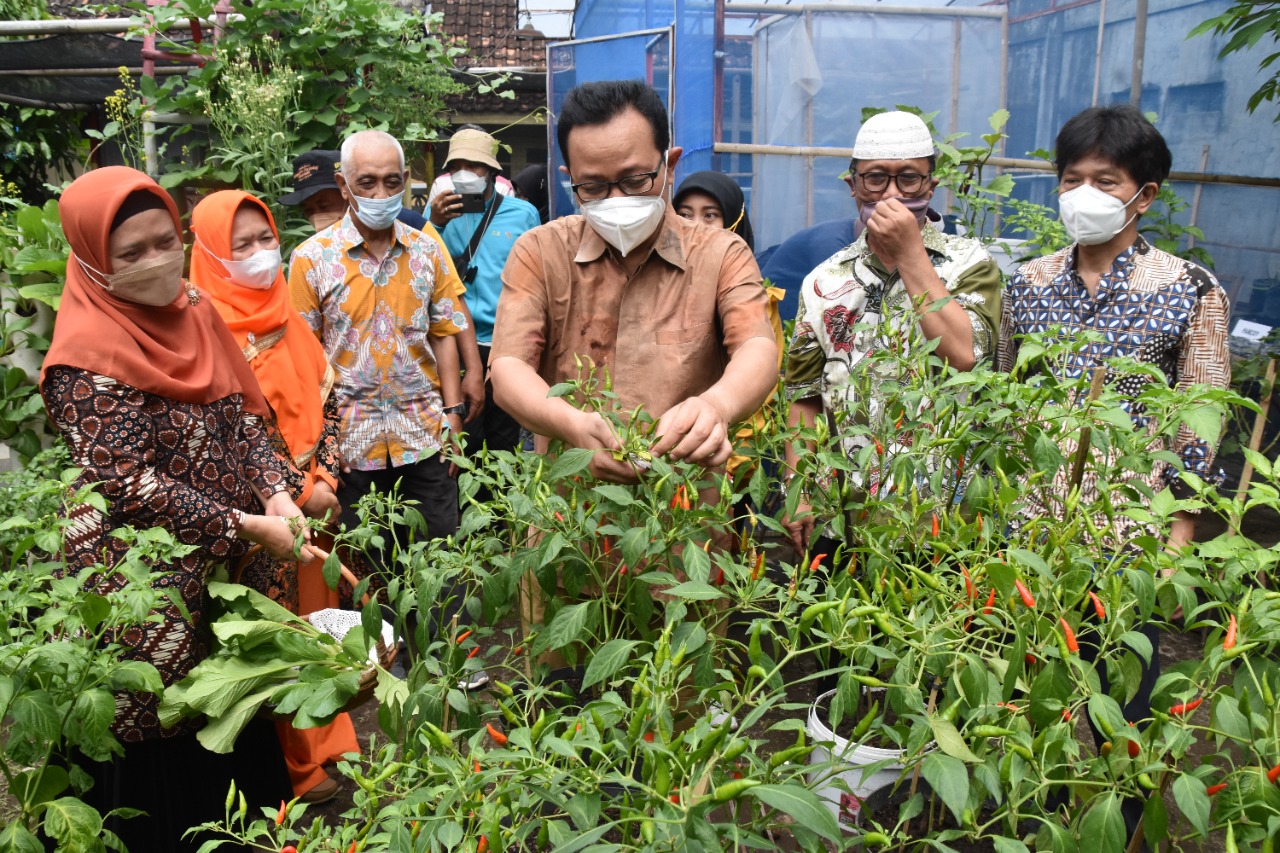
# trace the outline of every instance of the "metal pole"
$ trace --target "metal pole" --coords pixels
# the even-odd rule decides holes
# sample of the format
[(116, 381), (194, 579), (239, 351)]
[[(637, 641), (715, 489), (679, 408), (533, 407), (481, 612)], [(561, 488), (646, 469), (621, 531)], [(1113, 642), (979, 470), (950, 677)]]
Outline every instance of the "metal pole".
[[(813, 189), (814, 173), (814, 161), (812, 157), (805, 157), (804, 162), (805, 211), (806, 210), (805, 226), (808, 227), (814, 224), (814, 193)], [(804, 117), (806, 142), (811, 144), (813, 140), (813, 97), (806, 98)], [(803, 18), (806, 36), (811, 46), (812, 43), (812, 16), (806, 8)]]
[[(1196, 183), (1189, 213), (1189, 226), (1195, 227), (1197, 222), (1199, 209), (1203, 188), (1203, 184)], [(1202, 149), (1202, 154), (1200, 162), (1200, 169), (1202, 173), (1207, 169), (1210, 152), (1210, 146), (1206, 143)], [(1195, 238), (1192, 234), (1188, 239), (1188, 249), (1195, 247)]]
[[(114, 17), (110, 18), (0, 21), (0, 37), (43, 35), (98, 33), (115, 34), (125, 33), (149, 25), (147, 19), (132, 17)], [(166, 30), (190, 30), (193, 26), (191, 20), (174, 20), (166, 24)], [(231, 20), (243, 20), (243, 15), (236, 14), (228, 16)]]
[[(723, 139), (724, 81), (724, 76), (726, 55), (725, 49), (724, 10), (725, 0), (716, 0), (715, 7), (713, 62), (713, 144)], [(711, 168), (716, 171), (723, 171), (719, 154), (713, 151)]]
[[(146, 100), (140, 96), (144, 108), (142, 128), (144, 147), (145, 168), (148, 175), (155, 177), (159, 174), (158, 152), (155, 139), (156, 126), (153, 117), (153, 110), (146, 108)], [(144, 35), (143, 50), (143, 74), (155, 80), (155, 33), (153, 17), (148, 13), (148, 24)], [(148, 8), (164, 1), (162, 0), (147, 0)]]
[(1131, 84), (1129, 101), (1132, 106), (1140, 108), (1143, 80), (1145, 43), (1146, 38), (1148, 11), (1148, 0), (1136, 0), (1135, 23), (1131, 77)]
[(1096, 106), (1099, 102), (1102, 62), (1107, 4), (1107, 0), (1100, 0), (1099, 14), (1095, 52), (1095, 73), (1091, 101), (1091, 106)]
[[(954, 134), (958, 132), (959, 123), (958, 119), (959, 107), (961, 67), (960, 44), (961, 37), (960, 18), (952, 21), (953, 39), (952, 77), (951, 81), (949, 133)], [(948, 208), (953, 208), (955, 204), (954, 194), (948, 189), (946, 203)]]
[(801, 4), (779, 5), (764, 3), (744, 3), (732, 2), (725, 7), (728, 14), (797, 15), (813, 12), (859, 13), (890, 14), (925, 16), (999, 18), (1006, 14), (1003, 8), (942, 6), (938, 7), (903, 7), (838, 4)]

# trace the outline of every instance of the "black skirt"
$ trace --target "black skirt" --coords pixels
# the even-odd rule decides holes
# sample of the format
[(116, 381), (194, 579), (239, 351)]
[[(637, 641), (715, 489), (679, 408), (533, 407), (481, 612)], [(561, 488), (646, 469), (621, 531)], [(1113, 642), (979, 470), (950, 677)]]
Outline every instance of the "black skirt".
[[(106, 827), (121, 838), (131, 853), (150, 851), (197, 851), (202, 842), (219, 836), (206, 833), (183, 837), (188, 830), (207, 822), (224, 820), (226, 796), (232, 779), (247, 800), (250, 821), (261, 815), (263, 806), (271, 808), (273, 816), (281, 801), (294, 796), (275, 727), (269, 720), (255, 719), (241, 733), (231, 754), (221, 755), (208, 751), (197, 740), (194, 733), (124, 745), (124, 754), (107, 763), (82, 759), (80, 765), (94, 780), (94, 785), (82, 798), (104, 815), (115, 808), (135, 808), (147, 813), (133, 818), (107, 820)], [(227, 843), (220, 850), (248, 849)], [(232, 811), (238, 809), (238, 797)]]

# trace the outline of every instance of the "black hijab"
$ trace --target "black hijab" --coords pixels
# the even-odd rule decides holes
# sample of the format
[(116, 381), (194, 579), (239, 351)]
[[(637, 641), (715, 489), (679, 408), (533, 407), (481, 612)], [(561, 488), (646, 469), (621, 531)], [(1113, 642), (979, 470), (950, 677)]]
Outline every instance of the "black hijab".
[(726, 227), (741, 237), (754, 253), (754, 236), (749, 217), (745, 209), (744, 193), (733, 179), (723, 174), (712, 171), (701, 171), (688, 176), (680, 184), (674, 197), (673, 206), (678, 208), (683, 196), (691, 192), (700, 192), (715, 199), (722, 213)]
[(538, 211), (541, 221), (544, 225), (548, 220), (548, 195), (547, 178), (548, 170), (546, 164), (535, 164), (527, 167), (513, 177), (512, 182), (519, 192), (520, 197), (530, 202)]

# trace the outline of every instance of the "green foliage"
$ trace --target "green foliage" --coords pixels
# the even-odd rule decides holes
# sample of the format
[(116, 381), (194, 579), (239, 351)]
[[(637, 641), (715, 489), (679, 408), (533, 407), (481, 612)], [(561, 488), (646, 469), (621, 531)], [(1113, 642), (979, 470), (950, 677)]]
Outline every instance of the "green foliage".
[[(38, 205), (53, 196), (55, 190), (47, 185), (53, 175), (71, 175), (75, 167), (84, 160), (88, 150), (80, 129), (86, 119), (84, 113), (49, 110), (0, 102), (0, 195), (13, 197)], [(0, 13), (0, 20), (9, 20), (9, 16)]]
[[(430, 139), (445, 122), (444, 98), (464, 89), (448, 74), (453, 60), (465, 51), (440, 34), (441, 15), (409, 12), (389, 0), (305, 0), (261, 0), (236, 8), (245, 17), (226, 29), (215, 53), (208, 41), (197, 49), (209, 61), (185, 75), (169, 77), (159, 84), (144, 78), (142, 92), (158, 111), (210, 116), (214, 133), (209, 150), (188, 144), (180, 158), (169, 156), (162, 184), (170, 186), (197, 179), (240, 184), (274, 204), (274, 195), (290, 183), (292, 155), (314, 148), (335, 148), (346, 132), (363, 128), (384, 129), (404, 141)], [(182, 0), (157, 9), (138, 2), (129, 6), (136, 12), (156, 15), (157, 24), (194, 17), (206, 19), (214, 14), (215, 0)], [(168, 132), (180, 135), (190, 128), (178, 127)], [(166, 45), (173, 49), (190, 50), (190, 45)]]
[(1177, 215), (1188, 208), (1189, 204), (1178, 195), (1169, 183), (1163, 183), (1153, 205), (1140, 220), (1139, 229), (1157, 248), (1179, 257), (1196, 262), (1212, 270), (1213, 258), (1203, 247), (1188, 245), (1187, 239), (1204, 240), (1204, 232), (1197, 226), (1185, 226), (1176, 221)]
[[(0, 831), (0, 846), (14, 850), (42, 849), (36, 835), (41, 832), (56, 840), (61, 850), (103, 851), (119, 841), (102, 827), (103, 817), (78, 798), (92, 781), (75, 763), (79, 754), (96, 761), (108, 760), (122, 749), (110, 729), (115, 710), (113, 691), (124, 689), (155, 693), (160, 690), (160, 676), (150, 664), (122, 659), (118, 637), (130, 628), (144, 623), (163, 595), (151, 586), (150, 563), (187, 552), (162, 530), (118, 532), (131, 546), (120, 564), (72, 570), (61, 562), (61, 539), (69, 523), (62, 512), (68, 489), (78, 472), (65, 469), (67, 453), (61, 447), (36, 459), (26, 471), (5, 476), (0, 488), (0, 529), (0, 606), (7, 616), (0, 626), (0, 768), (17, 811)], [(71, 503), (104, 508), (104, 500), (87, 487), (70, 496)]]
[[(1272, 0), (1265, 2), (1261, 0), (1240, 0), (1228, 7), (1226, 11), (1197, 25), (1187, 37), (1192, 37), (1211, 32), (1217, 35), (1230, 37), (1218, 55), (1219, 60), (1235, 52), (1255, 49), (1261, 44), (1264, 50), (1274, 50), (1280, 43), (1280, 4)], [(1259, 60), (1259, 70), (1265, 74), (1270, 70), (1270, 74), (1248, 100), (1247, 107), (1252, 114), (1265, 102), (1280, 102), (1280, 51), (1274, 51)], [(1280, 122), (1280, 108), (1273, 121)]]

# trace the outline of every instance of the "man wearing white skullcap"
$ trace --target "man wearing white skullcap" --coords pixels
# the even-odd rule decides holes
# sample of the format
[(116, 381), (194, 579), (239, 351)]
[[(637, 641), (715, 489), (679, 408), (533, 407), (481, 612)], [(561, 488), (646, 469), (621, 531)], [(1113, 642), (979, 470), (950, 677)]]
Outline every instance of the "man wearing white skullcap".
[[(936, 164), (934, 144), (926, 124), (915, 114), (898, 111), (877, 114), (866, 121), (857, 136), (847, 181), (851, 187), (864, 229), (854, 242), (819, 265), (804, 280), (784, 377), (787, 394), (792, 400), (790, 424), (810, 426), (822, 411), (833, 425), (843, 413), (845, 423), (877, 426), (884, 412), (883, 400), (874, 392), (866, 399), (858, 397), (858, 387), (877, 389), (898, 379), (897, 375), (877, 375), (863, 382), (864, 371), (883, 374), (896, 370), (893, 362), (866, 359), (873, 350), (888, 347), (917, 347), (936, 339), (936, 355), (965, 371), (993, 353), (1000, 314), (1001, 273), (979, 240), (941, 234), (928, 220), (929, 204), (939, 181), (931, 175)], [(806, 550), (815, 522), (808, 503), (803, 500), (786, 523), (797, 549)], [(842, 447), (851, 459), (873, 439), (863, 431), (839, 435)], [(856, 486), (875, 490), (879, 468), (867, 471)], [(788, 465), (793, 474), (799, 461), (796, 451), (788, 445)], [(950, 297), (941, 307), (932, 303)]]

